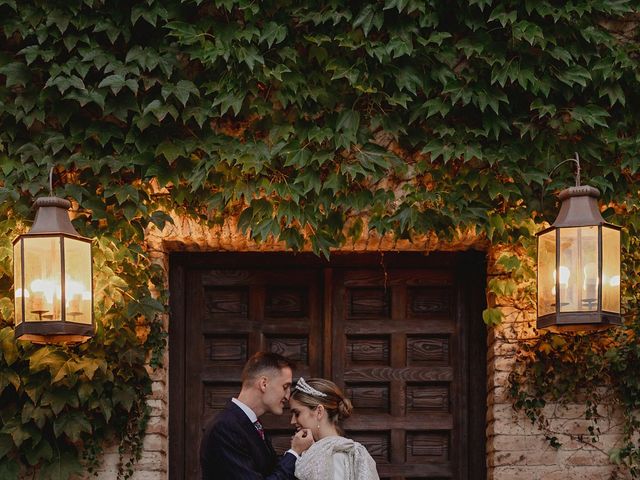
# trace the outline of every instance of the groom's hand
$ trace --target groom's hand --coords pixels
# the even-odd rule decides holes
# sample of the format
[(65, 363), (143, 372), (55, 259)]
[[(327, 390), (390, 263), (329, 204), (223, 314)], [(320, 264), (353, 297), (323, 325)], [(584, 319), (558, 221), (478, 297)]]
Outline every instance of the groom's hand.
[(308, 449), (314, 442), (313, 436), (310, 429), (301, 429), (292, 437), (291, 448), (299, 455)]

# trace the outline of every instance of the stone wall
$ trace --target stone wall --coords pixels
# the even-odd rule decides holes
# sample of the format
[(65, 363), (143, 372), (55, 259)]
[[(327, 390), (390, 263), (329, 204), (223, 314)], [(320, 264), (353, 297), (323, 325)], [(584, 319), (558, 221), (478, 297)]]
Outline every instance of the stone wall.
[[(587, 430), (580, 405), (570, 405), (566, 408), (549, 405), (546, 413), (563, 446), (557, 451), (546, 443), (543, 434), (534, 427), (524, 415), (515, 412), (508, 397), (508, 377), (512, 367), (518, 339), (534, 336), (535, 312), (519, 310), (504, 299), (489, 298), (489, 304), (502, 309), (506, 319), (501, 326), (493, 329), (488, 333), (487, 384), (487, 480), (600, 480), (629, 478), (609, 463), (607, 450), (619, 440), (621, 431), (619, 417), (615, 412), (602, 412), (605, 417), (599, 424), (602, 432), (600, 444), (592, 445), (580, 441), (579, 435)], [(162, 232), (152, 226), (147, 233), (147, 246), (155, 261), (162, 265), (168, 273), (169, 254), (174, 251), (286, 251), (286, 245), (276, 242), (264, 242), (257, 245), (237, 230), (235, 220), (231, 219), (221, 226), (210, 230), (189, 219), (176, 217), (174, 225), (168, 225)], [(165, 355), (164, 369), (153, 372), (153, 394), (149, 401), (152, 412), (142, 458), (136, 466), (135, 480), (166, 480), (168, 476), (168, 396), (169, 374), (168, 355)], [(342, 250), (351, 252), (382, 251), (459, 251), (474, 249), (486, 250), (488, 257), (488, 276), (497, 274), (496, 257), (503, 249), (491, 248), (486, 240), (469, 231), (460, 233), (453, 241), (443, 243), (433, 234), (407, 241), (367, 234)], [(108, 451), (98, 479), (103, 480), (116, 478), (117, 448), (112, 446)]]

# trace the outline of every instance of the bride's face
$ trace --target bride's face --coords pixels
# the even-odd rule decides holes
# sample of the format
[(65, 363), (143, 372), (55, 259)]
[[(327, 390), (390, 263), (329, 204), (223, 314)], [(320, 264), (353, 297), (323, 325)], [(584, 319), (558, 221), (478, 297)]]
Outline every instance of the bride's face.
[(314, 433), (314, 437), (316, 436), (317, 428), (319, 421), (317, 408), (312, 409), (291, 398), (289, 401), (289, 405), (291, 412), (291, 425), (294, 425), (297, 431), (304, 428), (310, 429)]

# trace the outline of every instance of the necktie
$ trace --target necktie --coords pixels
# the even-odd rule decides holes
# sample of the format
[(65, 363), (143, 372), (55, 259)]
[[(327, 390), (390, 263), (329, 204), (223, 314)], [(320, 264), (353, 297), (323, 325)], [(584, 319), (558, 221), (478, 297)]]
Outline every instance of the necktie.
[(261, 423), (257, 420), (254, 424), (255, 427), (262, 440), (266, 439), (265, 438), (265, 435), (263, 427)]

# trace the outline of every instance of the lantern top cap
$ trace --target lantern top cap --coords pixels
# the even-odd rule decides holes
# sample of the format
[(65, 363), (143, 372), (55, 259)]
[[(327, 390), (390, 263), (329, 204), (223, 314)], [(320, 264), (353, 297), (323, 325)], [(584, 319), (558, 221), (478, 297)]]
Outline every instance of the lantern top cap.
[(583, 185), (568, 188), (557, 194), (561, 202), (560, 210), (557, 217), (553, 223), (553, 227), (575, 227), (594, 226), (601, 225), (606, 223), (600, 212), (596, 198), (599, 198), (599, 192), (595, 187)]
[(600, 194), (599, 190), (597, 188), (587, 185), (580, 185), (578, 186), (570, 187), (563, 190), (559, 192), (558, 196), (559, 200), (563, 201), (568, 198), (586, 196), (595, 198), (599, 198)]
[(69, 200), (58, 197), (52, 196), (46, 197), (41, 197), (37, 199), (34, 203), (34, 208), (47, 207), (52, 207), (63, 208), (67, 210), (70, 209), (72, 204)]
[(72, 225), (68, 213), (71, 206), (71, 202), (65, 199), (53, 196), (47, 197), (40, 197), (33, 203), (36, 210), (36, 216), (32, 227), (28, 234), (66, 234), (81, 238), (79, 234)]

